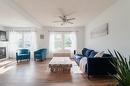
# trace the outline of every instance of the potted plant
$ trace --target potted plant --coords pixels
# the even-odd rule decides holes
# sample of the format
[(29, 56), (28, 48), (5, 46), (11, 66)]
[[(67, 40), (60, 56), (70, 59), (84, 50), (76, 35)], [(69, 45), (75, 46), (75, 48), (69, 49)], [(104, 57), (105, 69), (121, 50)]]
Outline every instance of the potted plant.
[(130, 57), (128, 61), (126, 58), (127, 57), (125, 57), (118, 52), (119, 51), (114, 50), (113, 54), (110, 50), (108, 50), (109, 52), (112, 56), (112, 57), (116, 57), (117, 58), (112, 60), (114, 61), (110, 63), (115, 67), (115, 68), (117, 72), (117, 74), (113, 76), (115, 77), (115, 78), (118, 82), (118, 86), (130, 86)]

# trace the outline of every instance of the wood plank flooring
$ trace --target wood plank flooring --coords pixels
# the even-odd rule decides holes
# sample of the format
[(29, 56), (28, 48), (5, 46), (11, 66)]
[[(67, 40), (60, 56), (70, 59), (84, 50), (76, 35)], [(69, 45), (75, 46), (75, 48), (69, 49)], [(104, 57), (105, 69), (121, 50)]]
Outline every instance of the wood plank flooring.
[[(84, 75), (80, 73), (76, 72), (77, 71), (73, 69), (75, 68), (72, 68), (72, 72), (70, 73), (51, 73), (48, 67), (48, 64), (50, 60), (51, 59), (47, 59), (47, 60), (40, 62), (34, 62), (33, 60), (29, 62), (24, 61), (17, 64), (16, 61), (12, 60), (10, 65), (6, 65), (0, 68), (0, 86), (116, 86), (115, 84), (115, 80), (110, 77), (104, 77), (106, 76), (100, 77), (92, 77), (89, 79)], [(72, 66), (74, 67), (75, 65)]]

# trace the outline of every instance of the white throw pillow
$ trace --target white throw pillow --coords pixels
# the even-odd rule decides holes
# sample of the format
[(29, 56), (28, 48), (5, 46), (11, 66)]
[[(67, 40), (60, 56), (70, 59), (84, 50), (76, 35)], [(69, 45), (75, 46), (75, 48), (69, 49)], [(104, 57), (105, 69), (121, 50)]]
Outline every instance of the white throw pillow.
[(104, 51), (100, 52), (99, 52), (93, 57), (102, 57), (104, 53)]

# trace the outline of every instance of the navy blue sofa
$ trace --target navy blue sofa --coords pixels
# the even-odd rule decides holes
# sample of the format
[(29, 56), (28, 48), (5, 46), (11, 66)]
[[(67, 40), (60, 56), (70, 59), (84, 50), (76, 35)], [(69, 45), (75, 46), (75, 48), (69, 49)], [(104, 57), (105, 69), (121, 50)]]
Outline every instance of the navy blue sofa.
[(87, 59), (87, 62), (85, 72), (86, 73), (88, 74), (88, 78), (89, 76), (90, 75), (105, 75), (112, 74), (116, 74), (116, 73), (115, 69), (111, 63), (114, 57), (113, 58), (110, 54), (106, 54), (104, 53), (102, 57), (98, 58), (99, 57), (93, 57), (99, 52), (94, 52), (96, 51), (89, 49), (85, 48), (82, 50), (82, 54), (76, 54), (76, 51), (74, 51), (74, 55), (75, 53), (74, 58), (74, 59), (79, 66), (80, 60), (84, 57), (88, 58)]

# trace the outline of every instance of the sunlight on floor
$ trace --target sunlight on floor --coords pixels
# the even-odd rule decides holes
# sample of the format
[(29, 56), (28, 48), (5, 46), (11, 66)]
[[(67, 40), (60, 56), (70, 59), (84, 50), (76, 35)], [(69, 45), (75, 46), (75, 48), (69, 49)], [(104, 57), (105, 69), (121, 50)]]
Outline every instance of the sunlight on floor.
[(2, 66), (6, 64), (13, 62), (11, 61), (2, 61), (1, 63), (0, 61), (0, 66)]
[(2, 74), (9, 70), (13, 68), (15, 66), (5, 67), (4, 66), (0, 68), (0, 74)]
[(74, 60), (73, 62), (72, 60), (72, 65), (71, 72), (74, 73), (82, 73), (82, 72), (79, 67)]
[(13, 68), (15, 66), (10, 66), (15, 63), (17, 62), (15, 61), (2, 61), (4, 62), (0, 62), (0, 74), (2, 74), (9, 70)]
[[(15, 66), (10, 66), (15, 63), (17, 62), (15, 61), (2, 61), (4, 62), (0, 62), (0, 74), (2, 74), (9, 70), (13, 68)], [(75, 62), (76, 61), (72, 61), (72, 65), (71, 72), (74, 73), (82, 73), (82, 72), (79, 67)]]
[(82, 72), (78, 66), (73, 66), (71, 70), (72, 73), (82, 73)]

